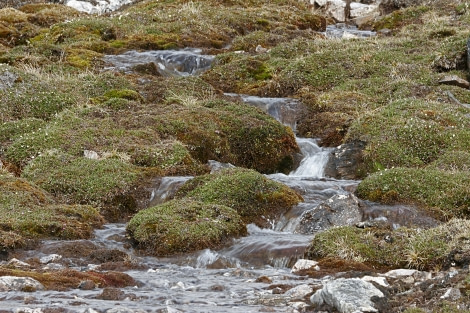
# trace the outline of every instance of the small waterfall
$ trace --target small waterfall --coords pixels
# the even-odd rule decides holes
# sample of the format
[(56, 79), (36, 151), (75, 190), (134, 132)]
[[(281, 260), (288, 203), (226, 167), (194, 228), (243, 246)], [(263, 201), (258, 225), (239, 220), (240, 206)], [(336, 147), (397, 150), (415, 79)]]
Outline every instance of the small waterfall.
[(170, 176), (166, 177), (162, 177), (157, 184), (157, 187), (151, 189), (151, 196), (149, 200), (149, 207), (155, 206), (162, 203), (167, 199), (168, 199), (174, 195), (180, 186), (193, 177), (191, 176)]
[(182, 50), (158, 50), (138, 52), (139, 51), (129, 51), (123, 54), (117, 55), (106, 55), (103, 60), (110, 65), (104, 69), (122, 71), (128, 73), (134, 71), (140, 66), (145, 66), (153, 71), (158, 73), (163, 76), (191, 76), (198, 75), (210, 68), (214, 57), (209, 55), (202, 55), (200, 49), (186, 49)]
[(324, 177), (324, 173), (325, 167), (328, 161), (331, 149), (324, 149), (318, 146), (316, 139), (304, 138), (297, 138), (297, 142), (299, 146), (304, 157), (300, 164), (298, 168), (290, 173), (289, 176), (314, 177), (320, 178)]

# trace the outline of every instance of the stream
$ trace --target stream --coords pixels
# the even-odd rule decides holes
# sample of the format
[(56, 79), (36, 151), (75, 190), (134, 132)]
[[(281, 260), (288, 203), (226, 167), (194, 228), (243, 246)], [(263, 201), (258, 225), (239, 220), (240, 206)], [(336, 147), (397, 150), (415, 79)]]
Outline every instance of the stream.
[[(141, 256), (125, 242), (125, 224), (107, 224), (101, 229), (96, 230), (93, 239), (68, 242), (58, 241), (46, 241), (36, 250), (23, 252), (21, 259), (35, 258), (52, 259), (43, 263), (46, 268), (59, 268), (68, 267), (80, 270), (99, 269), (99, 264), (92, 264), (76, 255), (62, 256), (65, 244), (76, 247), (89, 245), (99, 249), (124, 251), (133, 263), (139, 264), (142, 269), (133, 269), (125, 272), (139, 282), (138, 286), (122, 288), (125, 296), (119, 300), (100, 300), (101, 289), (84, 290), (74, 289), (66, 292), (52, 291), (37, 291), (33, 293), (0, 292), (0, 308), (12, 312), (26, 312), (41, 313), (48, 309), (57, 309), (52, 312), (212, 312), (300, 312), (308, 305), (303, 297), (289, 291), (281, 294), (276, 286), (316, 286), (332, 278), (327, 276), (319, 280), (293, 274), (291, 268), (295, 262), (302, 257), (313, 235), (306, 235), (295, 232), (302, 213), (315, 207), (335, 195), (347, 195), (355, 190), (358, 181), (334, 179), (324, 176), (324, 168), (333, 149), (319, 147), (315, 139), (297, 138), (303, 157), (299, 167), (288, 175), (280, 174), (268, 175), (271, 179), (284, 183), (302, 194), (304, 201), (293, 208), (278, 220), (272, 220), (270, 229), (262, 229), (254, 225), (248, 225), (248, 236), (236, 239), (226, 248), (216, 251), (207, 249), (195, 253), (166, 258)], [(195, 75), (210, 66), (211, 57), (201, 56), (197, 50), (184, 50), (179, 53), (174, 51), (137, 53), (133, 52), (118, 56), (108, 56), (109, 69), (128, 70), (137, 64), (154, 62), (163, 73), (170, 75)], [(295, 131), (295, 112), (298, 102), (288, 98), (262, 98), (245, 95), (225, 94), (230, 97), (237, 97), (242, 101), (260, 108)], [(151, 193), (150, 205), (157, 205), (173, 194), (189, 177), (163, 177), (157, 181)], [(60, 262), (52, 260), (54, 255), (59, 255)], [(377, 213), (374, 218), (381, 215)]]

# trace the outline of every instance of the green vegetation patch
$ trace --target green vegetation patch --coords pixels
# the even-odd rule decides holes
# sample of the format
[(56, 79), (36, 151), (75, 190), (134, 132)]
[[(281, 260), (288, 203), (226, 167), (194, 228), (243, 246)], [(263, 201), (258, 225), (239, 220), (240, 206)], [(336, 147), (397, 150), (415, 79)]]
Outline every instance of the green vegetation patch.
[(72, 205), (58, 204), (54, 198), (44, 190), (34, 185), (23, 179), (14, 177), (4, 172), (0, 172), (0, 214), (2, 217), (0, 224), (0, 246), (4, 248), (15, 248), (24, 243), (26, 239), (58, 238), (59, 239), (73, 239), (88, 238), (92, 235), (93, 227), (99, 227), (103, 222), (101, 217), (96, 209), (90, 206), (82, 205)]
[(160, 256), (193, 251), (206, 248), (216, 248), (227, 242), (229, 239), (246, 233), (246, 227), (235, 210), (221, 204), (205, 203), (190, 199), (180, 199), (167, 202), (158, 206), (143, 210), (136, 214), (127, 225), (127, 230), (138, 247), (154, 255)]
[(128, 192), (136, 183), (141, 176), (136, 168), (127, 163), (115, 158), (96, 160), (83, 157), (73, 157), (64, 153), (54, 152), (49, 152), (38, 157), (25, 168), (23, 172), (23, 177), (35, 183), (52, 194), (63, 199), (66, 203), (82, 203), (98, 205), (102, 205), (112, 200), (117, 196)]
[(267, 226), (270, 220), (274, 219), (293, 206), (302, 201), (302, 197), (287, 186), (269, 179), (253, 170), (239, 168), (222, 170), (215, 173), (196, 177), (183, 185), (178, 192), (176, 198), (189, 198), (209, 204), (218, 204), (227, 206), (237, 211), (246, 223), (250, 223), (254, 222), (263, 226)]
[(391, 202), (398, 201), (415, 203), (426, 207), (435, 213), (437, 218), (444, 219), (455, 216), (462, 217), (467, 217), (470, 211), (470, 178), (468, 171), (456, 172), (451, 172), (429, 167), (431, 168), (398, 168), (381, 171), (369, 176), (359, 184), (357, 192), (360, 197), (374, 201)]
[(467, 251), (470, 247), (469, 237), (470, 221), (458, 219), (454, 219), (437, 227), (423, 230), (415, 230), (400, 228), (391, 232), (377, 229), (362, 229), (350, 226), (333, 228), (316, 235), (309, 246), (308, 253), (311, 258), (337, 258), (356, 261), (380, 266), (398, 268), (404, 267), (429, 270), (437, 270), (449, 265), (449, 255), (458, 251)]
[(363, 116), (355, 121), (349, 129), (348, 139), (357, 139), (369, 142), (366, 151), (366, 162), (369, 161), (370, 170), (374, 171), (372, 162), (380, 163), (385, 168), (404, 166), (413, 167), (426, 165), (436, 160), (443, 154), (449, 151), (469, 149), (468, 132), (470, 121), (465, 115), (465, 111), (454, 105), (435, 102), (408, 99), (395, 101), (384, 107)]

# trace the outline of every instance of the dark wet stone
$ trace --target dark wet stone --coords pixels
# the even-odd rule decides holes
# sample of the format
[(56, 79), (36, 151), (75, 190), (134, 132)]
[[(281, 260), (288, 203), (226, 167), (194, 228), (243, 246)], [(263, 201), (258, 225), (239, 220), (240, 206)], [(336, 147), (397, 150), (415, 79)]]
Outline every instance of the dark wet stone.
[(256, 280), (256, 282), (263, 283), (272, 283), (272, 279), (266, 276), (260, 276), (262, 277), (258, 277)]
[(323, 231), (335, 226), (343, 226), (354, 225), (362, 220), (362, 212), (359, 206), (359, 199), (352, 194), (347, 195), (337, 195), (332, 197), (311, 210), (306, 211), (300, 218), (300, 222), (296, 229), (296, 232), (304, 234), (313, 234), (319, 231)]
[(366, 143), (362, 141), (357, 140), (342, 145), (336, 148), (332, 154), (326, 166), (325, 171), (325, 176), (341, 179), (357, 179), (362, 176), (361, 172), (361, 168), (363, 157), (363, 151), (366, 146)]
[(224, 289), (226, 288), (222, 285), (214, 285), (209, 288), (213, 291), (218, 291), (218, 292), (226, 290)]
[(90, 259), (94, 262), (100, 263), (111, 262), (115, 262), (124, 261), (129, 258), (128, 254), (122, 251), (115, 249), (100, 249), (98, 250), (92, 251), (89, 256)]
[(89, 256), (91, 252), (92, 252), (98, 249), (98, 246), (89, 241), (83, 240), (82, 241), (66, 242), (57, 242), (42, 248), (42, 252), (46, 254), (59, 254), (66, 258), (81, 258)]
[(429, 216), (427, 212), (416, 207), (401, 205), (382, 205), (366, 201), (362, 203), (364, 227), (382, 227), (387, 226), (391, 228), (395, 228), (401, 226), (412, 227), (429, 228), (438, 226), (440, 222)]
[(101, 294), (97, 296), (97, 299), (107, 300), (111, 300), (116, 301), (124, 300), (126, 297), (125, 293), (121, 290), (120, 289), (108, 287), (109, 288), (104, 288)]

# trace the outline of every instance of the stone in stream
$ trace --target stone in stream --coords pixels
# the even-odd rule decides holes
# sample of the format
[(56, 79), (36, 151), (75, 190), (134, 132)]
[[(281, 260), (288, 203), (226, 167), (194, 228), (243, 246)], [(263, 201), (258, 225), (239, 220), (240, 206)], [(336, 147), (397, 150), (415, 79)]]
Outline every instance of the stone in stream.
[(356, 140), (341, 145), (336, 148), (331, 157), (330, 157), (325, 169), (325, 175), (331, 177), (342, 179), (357, 179), (360, 175), (360, 167), (363, 161), (363, 151), (366, 147), (366, 143), (362, 141)]
[(0, 279), (0, 291), (32, 291), (43, 290), (44, 286), (38, 281), (32, 278), (28, 277), (3, 276)]
[(313, 234), (319, 231), (323, 231), (335, 226), (346, 226), (354, 225), (362, 220), (362, 211), (359, 206), (359, 199), (351, 193), (347, 195), (336, 195), (330, 198), (313, 209), (303, 213), (300, 219), (300, 222), (295, 231), (298, 233), (307, 234)]
[(340, 313), (365, 312), (378, 312), (374, 305), (372, 298), (385, 298), (384, 294), (372, 284), (357, 278), (346, 279), (344, 278), (340, 278), (323, 284), (323, 288), (315, 292), (310, 299), (313, 304), (320, 306), (326, 304), (337, 309)]
[(312, 270), (320, 270), (319, 265), (318, 267), (318, 262), (316, 261), (305, 259), (299, 259), (294, 265), (292, 269), (292, 273), (297, 274), (299, 274), (303, 272), (303, 271)]

